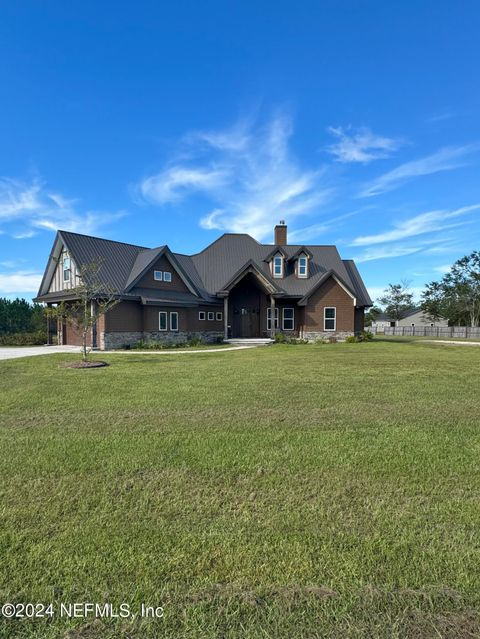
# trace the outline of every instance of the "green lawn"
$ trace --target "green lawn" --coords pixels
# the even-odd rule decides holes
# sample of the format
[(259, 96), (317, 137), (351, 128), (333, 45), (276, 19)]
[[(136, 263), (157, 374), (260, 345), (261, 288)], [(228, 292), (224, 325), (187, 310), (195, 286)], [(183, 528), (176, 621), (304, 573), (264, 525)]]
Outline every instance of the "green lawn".
[(77, 639), (190, 639), (445, 638), (456, 639), (480, 637), (480, 349), (420, 343), (378, 341), (374, 343), (272, 347), (224, 353), (180, 355), (105, 355), (111, 367), (94, 370), (61, 369), (58, 365), (72, 355), (54, 355), (0, 362), (0, 602), (67, 602), (128, 603), (134, 613), (141, 604), (165, 606), (164, 619), (69, 620), (55, 615), (54, 620), (0, 620), (0, 638)]

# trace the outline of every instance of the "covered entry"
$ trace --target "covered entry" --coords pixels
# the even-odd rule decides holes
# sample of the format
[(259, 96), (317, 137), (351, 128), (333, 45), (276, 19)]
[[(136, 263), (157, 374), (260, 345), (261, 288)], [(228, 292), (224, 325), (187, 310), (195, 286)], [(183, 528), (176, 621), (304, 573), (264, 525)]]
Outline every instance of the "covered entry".
[(283, 295), (283, 291), (279, 290), (273, 280), (254, 263), (249, 261), (227, 285), (224, 290), (218, 292), (217, 295), (224, 298), (224, 325), (225, 338), (256, 338), (265, 337), (267, 329), (267, 308), (271, 308), (274, 315), (275, 309), (275, 297)]

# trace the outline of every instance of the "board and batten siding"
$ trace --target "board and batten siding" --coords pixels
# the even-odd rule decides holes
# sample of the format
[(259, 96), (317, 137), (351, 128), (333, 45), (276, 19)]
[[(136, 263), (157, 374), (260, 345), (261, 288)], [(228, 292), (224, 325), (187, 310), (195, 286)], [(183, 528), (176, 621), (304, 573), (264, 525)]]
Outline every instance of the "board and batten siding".
[[(60, 254), (48, 292), (59, 292), (71, 289), (78, 283), (78, 276), (79, 274), (75, 264), (65, 249), (64, 248)], [(64, 257), (70, 257), (70, 282), (63, 282), (63, 261)]]

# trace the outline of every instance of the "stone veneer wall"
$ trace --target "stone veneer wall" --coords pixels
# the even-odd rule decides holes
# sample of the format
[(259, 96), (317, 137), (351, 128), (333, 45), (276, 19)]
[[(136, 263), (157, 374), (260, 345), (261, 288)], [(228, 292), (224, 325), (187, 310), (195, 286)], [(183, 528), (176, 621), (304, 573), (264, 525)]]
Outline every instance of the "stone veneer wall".
[(353, 331), (302, 331), (300, 335), (301, 335), (302, 339), (306, 339), (310, 341), (315, 341), (318, 339), (327, 339), (330, 337), (334, 337), (340, 341), (345, 340), (347, 336), (355, 335)]
[(205, 342), (214, 343), (223, 338), (223, 333), (216, 331), (182, 332), (183, 331), (145, 331), (143, 332), (105, 332), (100, 334), (100, 348), (103, 350), (118, 349), (127, 346), (133, 346), (140, 340), (156, 342), (166, 342), (183, 343), (194, 337), (201, 337)]

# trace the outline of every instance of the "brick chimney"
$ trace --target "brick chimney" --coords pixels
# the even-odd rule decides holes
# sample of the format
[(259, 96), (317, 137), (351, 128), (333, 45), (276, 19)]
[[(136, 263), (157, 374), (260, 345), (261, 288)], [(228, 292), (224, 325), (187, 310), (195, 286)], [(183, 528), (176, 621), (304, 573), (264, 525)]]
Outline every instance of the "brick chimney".
[(287, 245), (287, 227), (284, 220), (280, 220), (279, 224), (274, 227), (274, 245)]

